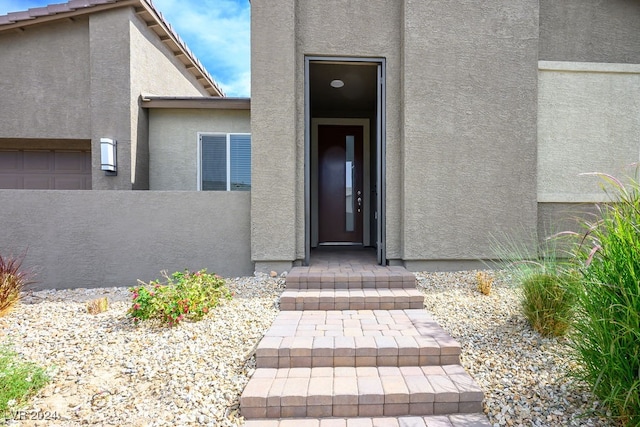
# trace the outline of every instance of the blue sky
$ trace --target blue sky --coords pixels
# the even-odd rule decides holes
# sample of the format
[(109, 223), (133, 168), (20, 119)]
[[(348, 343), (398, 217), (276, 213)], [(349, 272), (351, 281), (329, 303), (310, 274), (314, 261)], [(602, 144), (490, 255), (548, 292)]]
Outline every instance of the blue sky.
[[(250, 97), (250, 0), (153, 0), (153, 3), (218, 83), (227, 96)], [(0, 0), (0, 15), (56, 3), (64, 3), (64, 0)]]

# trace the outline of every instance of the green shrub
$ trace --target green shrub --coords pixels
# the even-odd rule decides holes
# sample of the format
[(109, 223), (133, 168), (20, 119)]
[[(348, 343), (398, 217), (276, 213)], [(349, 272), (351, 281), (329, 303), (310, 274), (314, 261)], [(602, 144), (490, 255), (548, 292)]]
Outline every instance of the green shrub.
[(46, 384), (49, 380), (43, 369), (32, 363), (28, 363), (20, 360), (15, 352), (7, 344), (0, 344), (0, 424), (2, 424), (2, 418), (8, 414), (13, 410), (17, 410), (32, 396)]
[(544, 336), (563, 336), (568, 330), (572, 320), (574, 301), (573, 289), (578, 277), (569, 273), (538, 273), (528, 276), (522, 283), (522, 305), (523, 313), (535, 330)]
[(166, 280), (163, 284), (158, 280), (147, 283), (139, 281), (141, 286), (129, 289), (132, 294), (132, 305), (127, 313), (136, 321), (151, 319), (156, 319), (171, 326), (179, 323), (184, 320), (199, 320), (213, 308), (217, 306), (222, 298), (231, 299), (231, 294), (222, 278), (216, 275), (207, 273), (205, 269), (193, 273), (186, 270), (182, 272), (175, 272), (169, 277), (166, 272), (161, 273)]
[(563, 336), (570, 327), (574, 303), (573, 288), (578, 277), (566, 259), (560, 259), (557, 254), (558, 237), (551, 237), (538, 244), (533, 250), (524, 244), (525, 241), (535, 241), (535, 237), (527, 239), (516, 239), (504, 235), (501, 239), (494, 238), (492, 244), (493, 252), (499, 257), (497, 262), (502, 279), (521, 287), (521, 303), (522, 313), (534, 329), (544, 336)]
[(606, 190), (613, 202), (599, 206), (600, 214), (596, 220), (584, 222), (585, 231), (576, 244), (575, 256), (583, 272), (582, 284), (577, 293), (577, 319), (572, 344), (577, 353), (579, 370), (576, 374), (591, 386), (595, 395), (608, 406), (612, 413), (627, 426), (640, 426), (640, 186), (637, 180), (631, 179), (627, 188), (615, 178), (605, 174), (594, 174), (603, 178), (614, 191)]
[(28, 285), (33, 283), (30, 279), (30, 273), (21, 269), (24, 256), (16, 257), (2, 257), (0, 254), (0, 317), (2, 317), (10, 312), (13, 307), (19, 302), (21, 291)]

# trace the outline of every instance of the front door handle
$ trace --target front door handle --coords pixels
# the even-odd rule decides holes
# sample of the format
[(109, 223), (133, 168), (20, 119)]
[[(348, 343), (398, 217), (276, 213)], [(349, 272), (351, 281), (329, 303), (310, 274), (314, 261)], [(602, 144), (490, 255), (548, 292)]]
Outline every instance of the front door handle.
[(357, 202), (358, 207), (357, 208), (357, 212), (360, 213), (361, 211), (362, 203), (362, 199), (361, 194), (362, 194), (360, 190), (357, 191), (357, 196), (358, 196), (356, 200)]

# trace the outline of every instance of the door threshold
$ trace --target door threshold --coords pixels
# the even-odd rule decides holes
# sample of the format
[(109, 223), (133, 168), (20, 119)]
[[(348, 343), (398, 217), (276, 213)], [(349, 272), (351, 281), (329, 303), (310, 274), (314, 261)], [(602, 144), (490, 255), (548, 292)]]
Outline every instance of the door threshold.
[(362, 246), (364, 245), (362, 243), (348, 242), (320, 242), (319, 241), (318, 246)]

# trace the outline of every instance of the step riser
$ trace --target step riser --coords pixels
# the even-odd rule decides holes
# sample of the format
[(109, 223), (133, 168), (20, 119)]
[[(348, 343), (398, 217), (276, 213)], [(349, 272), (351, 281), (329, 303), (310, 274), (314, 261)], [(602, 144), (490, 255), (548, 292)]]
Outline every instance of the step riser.
[(398, 288), (415, 289), (417, 281), (415, 276), (402, 267), (391, 267), (371, 265), (358, 267), (352, 266), (337, 270), (325, 269), (317, 269), (313, 267), (295, 267), (289, 273), (286, 279), (287, 289), (383, 289)]
[(285, 311), (320, 310), (394, 310), (419, 309), (424, 307), (424, 302), (423, 298), (418, 298), (412, 301), (400, 301), (386, 302), (376, 301), (370, 302), (348, 301), (327, 301), (323, 302), (315, 301), (298, 301), (294, 298), (283, 297), (280, 301), (280, 310)]
[(481, 412), (483, 395), (480, 389), (458, 364), (440, 367), (374, 368), (329, 368), (278, 370), (260, 370), (255, 373), (262, 377), (252, 379), (241, 398), (241, 408), (243, 416), (248, 419), (255, 418), (336, 417), (371, 417), (375, 416), (432, 415)]
[(323, 405), (301, 406), (287, 406), (283, 407), (271, 406), (267, 408), (242, 408), (242, 416), (247, 420), (256, 419), (318, 418), (341, 417), (378, 417), (419, 416), (461, 414), (469, 414), (482, 412), (483, 407), (481, 402), (463, 402), (459, 403), (428, 403), (357, 405)]
[(437, 366), (460, 363), (460, 359), (458, 355), (451, 355), (447, 356), (366, 356), (358, 357), (340, 356), (282, 357), (256, 356), (256, 368), (287, 368), (310, 367), (362, 367), (393, 366), (397, 367), (406, 366)]
[(380, 427), (384, 426), (389, 427), (432, 427), (436, 426), (463, 427), (492, 427), (485, 415), (481, 413), (466, 413), (464, 414), (419, 416), (379, 417), (381, 416), (369, 417), (365, 416), (356, 418), (350, 417), (333, 418), (318, 424), (318, 421), (310, 418), (288, 419), (284, 421), (270, 419), (250, 420), (245, 422), (245, 427), (289, 427), (293, 426), (300, 427), (343, 427), (347, 426), (368, 427)]
[(320, 310), (324, 311), (341, 310), (395, 310), (420, 309), (424, 307), (424, 296), (416, 289), (398, 289), (364, 289), (342, 290), (315, 290), (311, 289), (301, 290), (287, 290), (280, 296), (280, 310), (287, 311)]
[(365, 281), (359, 280), (348, 282), (324, 281), (326, 282), (304, 282), (304, 283), (288, 279), (285, 282), (287, 289), (328, 289), (335, 290), (362, 289), (415, 289), (416, 285), (415, 279), (395, 282), (375, 281)]

